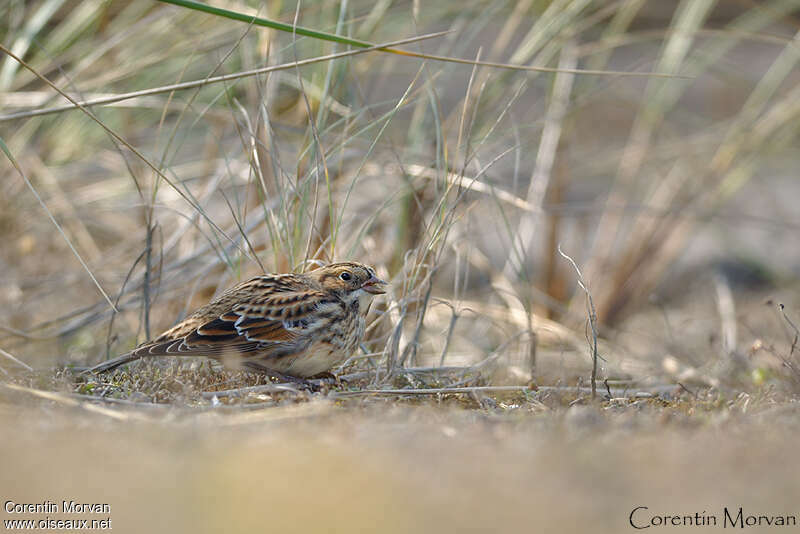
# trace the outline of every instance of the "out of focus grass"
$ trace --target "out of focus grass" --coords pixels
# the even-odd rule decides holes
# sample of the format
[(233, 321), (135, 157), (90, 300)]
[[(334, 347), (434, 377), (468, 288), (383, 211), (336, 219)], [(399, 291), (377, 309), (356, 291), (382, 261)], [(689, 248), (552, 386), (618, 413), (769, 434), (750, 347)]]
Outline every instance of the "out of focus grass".
[[(797, 1), (725, 2), (586, 1), (456, 2), (212, 2), (218, 7), (378, 44), (445, 30), (450, 33), (399, 47), (420, 54), (475, 61), (467, 64), (374, 51), (295, 67), (293, 62), (351, 50), (347, 46), (150, 1), (11, 0), (0, 4), (0, 43), (77, 101), (144, 92), (91, 110), (112, 135), (80, 109), (37, 114), (68, 103), (32, 72), (4, 54), (0, 59), (0, 137), (17, 166), (0, 165), (0, 424), (19, 431), (2, 445), (2, 489), (36, 502), (52, 495), (113, 502), (121, 530), (243, 530), (268, 524), (308, 531), (334, 526), (402, 531), (473, 526), (618, 532), (643, 495), (667, 512), (745, 503), (764, 513), (788, 513), (797, 496), (796, 473), (773, 459), (790, 457), (796, 431), (794, 402), (800, 387), (796, 324), (800, 318), (797, 182), (800, 80)], [(263, 271), (309, 270), (315, 263), (343, 259), (371, 262), (392, 288), (374, 303), (364, 348), (339, 371), (352, 379), (314, 394), (271, 390), (262, 377), (201, 362), (148, 362), (102, 377), (76, 377), (70, 370), (124, 352), (161, 331), (232, 284)], [(591, 364), (585, 295), (558, 245), (575, 260), (592, 294), (598, 317), (600, 401), (590, 404), (586, 390)], [(176, 85), (278, 64), (286, 69), (183, 88)], [(487, 62), (561, 70), (541, 72), (487, 66)], [(214, 396), (214, 392), (251, 387), (242, 396)]]
[[(680, 291), (688, 253), (707, 258), (693, 263), (710, 274), (701, 280), (705, 298), (718, 298), (712, 278), (716, 265), (746, 257), (770, 287), (791, 285), (800, 258), (774, 253), (757, 235), (791, 233), (799, 223), (791, 214), (750, 212), (740, 190), (763, 194), (765, 202), (780, 205), (780, 166), (796, 155), (797, 81), (794, 3), (777, 1), (750, 7), (686, 1), (671, 11), (638, 0), (600, 7), (582, 2), (468, 3), (460, 6), (315, 2), (299, 8), (272, 3), (257, 10), (237, 2), (217, 6), (379, 44), (444, 28), (452, 33), (405, 47), (410, 50), (446, 57), (568, 70), (553, 74), (411, 58), (376, 52), (291, 68), (294, 61), (347, 50), (346, 46), (157, 3), (43, 1), (5, 4), (2, 41), (36, 71), (79, 100), (149, 89), (149, 95), (91, 108), (101, 122), (139, 153), (129, 150), (80, 110), (25, 117), (25, 110), (62, 105), (65, 100), (9, 56), (0, 67), (3, 112), (0, 130), (8, 148), (96, 280), (94, 284), (13, 168), (4, 170), (2, 216), (4, 279), (3, 346), (36, 366), (89, 363), (124, 351), (160, 331), (228, 285), (259, 272), (309, 268), (316, 261), (349, 258), (372, 262), (392, 283), (392, 293), (376, 302), (365, 356), (356, 359), (356, 369), (473, 364), (488, 359), (487, 377), (498, 367), (513, 367), (511, 375), (572, 382), (586, 370), (585, 300), (570, 266), (556, 251), (559, 244), (578, 262), (594, 296), (602, 338), (618, 345), (603, 347), (602, 377), (635, 379), (663, 374), (664, 362), (676, 357), (718, 384), (718, 368), (756, 342), (772, 344), (776, 353), (736, 370), (745, 374), (762, 367), (781, 375), (790, 349), (781, 319), (770, 316), (769, 331), (750, 332), (732, 348), (718, 341), (732, 337), (717, 308), (703, 310), (703, 334), (685, 337), (688, 359), (660, 346), (677, 335), (669, 321), (634, 329), (641, 339), (629, 340), (630, 322)], [(289, 69), (181, 90), (169, 90), (172, 84), (284, 63)], [(639, 73), (640, 77), (573, 73), (574, 68)], [(702, 245), (702, 237), (716, 235), (733, 244), (726, 250)], [(118, 313), (101, 297), (100, 287), (113, 299)], [(722, 270), (723, 287), (737, 282)]]

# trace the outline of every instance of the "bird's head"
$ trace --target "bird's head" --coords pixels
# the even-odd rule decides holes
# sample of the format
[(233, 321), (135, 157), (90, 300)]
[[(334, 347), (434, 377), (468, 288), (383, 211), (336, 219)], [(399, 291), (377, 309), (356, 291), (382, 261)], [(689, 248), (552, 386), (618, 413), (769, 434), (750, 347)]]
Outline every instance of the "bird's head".
[(375, 271), (372, 267), (355, 262), (342, 262), (329, 264), (307, 274), (315, 279), (327, 290), (335, 293), (348, 303), (356, 299), (363, 303), (369, 300), (371, 296), (385, 293), (385, 282), (377, 277)]

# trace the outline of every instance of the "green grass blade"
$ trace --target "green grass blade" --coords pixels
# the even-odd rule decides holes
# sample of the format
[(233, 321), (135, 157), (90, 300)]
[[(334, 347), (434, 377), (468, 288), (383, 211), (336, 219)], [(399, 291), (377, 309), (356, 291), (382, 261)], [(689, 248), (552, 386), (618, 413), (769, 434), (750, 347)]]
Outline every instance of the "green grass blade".
[(372, 43), (314, 30), (250, 15), (212, 6), (192, 0), (158, 0), (162, 2), (230, 19), (248, 23), (258, 26), (266, 27), (298, 35), (364, 48), (373, 47)]
[[(167, 3), (259, 26), (267, 27), (290, 33), (362, 48), (373, 48), (377, 46), (372, 43), (305, 28), (211, 6), (192, 0), (158, 0)], [(547, 72), (551, 73), (560, 72), (557, 68), (542, 67), (536, 66), (467, 60), (465, 59), (407, 51), (386, 47), (378, 47), (377, 50), (404, 56), (452, 63), (483, 66), (495, 68), (535, 72)], [(585, 75), (623, 76), (665, 78), (688, 78), (680, 74), (653, 72), (601, 71), (578, 69), (572, 69), (570, 73)]]

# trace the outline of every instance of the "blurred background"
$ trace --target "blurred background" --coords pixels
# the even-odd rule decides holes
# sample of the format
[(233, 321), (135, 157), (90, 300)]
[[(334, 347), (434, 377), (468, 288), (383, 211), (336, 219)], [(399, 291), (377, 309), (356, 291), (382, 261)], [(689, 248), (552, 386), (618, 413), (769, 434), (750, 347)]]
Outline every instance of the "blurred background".
[[(123, 353), (164, 330), (231, 285), (263, 272), (311, 270), (322, 261), (353, 260), (373, 264), (392, 289), (373, 303), (366, 342), (341, 372), (366, 376), (371, 388), (481, 385), (586, 386), (592, 366), (591, 310), (597, 315), (598, 379), (625, 388), (679, 384), (689, 401), (678, 406), (606, 405), (586, 412), (571, 397), (468, 398), (462, 403), (393, 407), (390, 401), (364, 401), (365, 412), (337, 413), (320, 398), (309, 404), (313, 413), (284, 416), (298, 426), (255, 419), (230, 423), (244, 429), (226, 438), (207, 437), (228, 423), (223, 419), (185, 420), (187, 413), (90, 417), (63, 397), (43, 413), (8, 391), (2, 420), (27, 432), (3, 445), (5, 458), (23, 458), (1, 487), (10, 489), (13, 478), (32, 474), (27, 487), (32, 500), (54, 485), (49, 473), (33, 468), (42, 443), (60, 444), (56, 457), (76, 467), (54, 471), (70, 478), (86, 472), (86, 482), (57, 486), (65, 493), (103, 491), (108, 466), (139, 451), (149, 461), (141, 471), (134, 464), (112, 472), (138, 495), (139, 510), (181, 491), (189, 510), (217, 496), (203, 489), (187, 493), (188, 481), (172, 492), (159, 477), (187, 479), (195, 463), (212, 464), (226, 448), (233, 457), (219, 488), (243, 487), (253, 471), (308, 474), (313, 483), (291, 484), (296, 495), (310, 487), (330, 488), (316, 473), (333, 465), (358, 467), (338, 474), (347, 498), (325, 507), (359, 513), (360, 488), (381, 477), (400, 481), (363, 506), (381, 519), (403, 494), (409, 514), (398, 513), (397, 532), (421, 525), (403, 522), (417, 516), (444, 530), (447, 525), (539, 525), (569, 531), (625, 529), (629, 504), (653, 487), (664, 512), (694, 512), (685, 508), (698, 499), (713, 513), (760, 493), (754, 511), (784, 513), (797, 501), (796, 478), (776, 462), (796, 436), (778, 433), (768, 422), (780, 420), (785, 432), (797, 433), (795, 418), (774, 407), (800, 389), (796, 346), (800, 320), (800, 0), (213, 1), (212, 6), (377, 45), (413, 38), (393, 50), (355, 53), (360, 47), (151, 0), (5, 0), (0, 2), (0, 44), (31, 67), (0, 53), (0, 349), (42, 373), (25, 385), (72, 395), (74, 383), (51, 370), (86, 365)], [(251, 528), (254, 510), (230, 493), (219, 516), (245, 518), (233, 530)], [(486, 522), (453, 521), (448, 505), (470, 509)], [(693, 471), (686, 484), (697, 492), (676, 493), (670, 476)], [(162, 381), (141, 387), (148, 402), (177, 401), (157, 394)], [(0, 361), (4, 381), (21, 367), (6, 357)], [(574, 495), (575, 507), (553, 508), (555, 496)], [(755, 424), (740, 419), (754, 405), (765, 408)], [(75, 100), (95, 104), (79, 110), (40, 77)], [(742, 483), (730, 467), (738, 463), (753, 485)], [(208, 407), (198, 393), (179, 398)], [(475, 469), (500, 474), (489, 484)], [(142, 400), (123, 387), (120, 400)], [(174, 387), (194, 387), (183, 374)], [(541, 520), (530, 522), (529, 499)], [(725, 493), (708, 480), (726, 481)]]
[[(592, 294), (601, 337), (602, 375), (616, 379), (696, 371), (710, 381), (731, 363), (740, 371), (784, 366), (760, 346), (790, 343), (776, 307), (763, 304), (770, 297), (796, 311), (800, 249), (794, 245), (800, 221), (794, 175), (798, 151), (798, 3), (794, 1), (552, 1), (438, 3), (396, 2), (218, 3), (218, 7), (378, 44), (443, 30), (447, 33), (400, 47), (424, 57), (372, 52), (295, 67), (292, 62), (355, 49), (159, 2), (4, 2), (1, 31), (4, 45), (77, 101), (128, 95), (116, 103), (91, 107), (108, 131), (77, 108), (34, 116), (28, 110), (56, 108), (70, 103), (11, 57), (4, 55), (0, 72), (1, 135), (29, 183), (9, 164), (2, 168), (2, 328), (2, 345), (35, 366), (92, 363), (127, 350), (159, 332), (228, 286), (263, 271), (308, 270), (317, 261), (352, 259), (373, 263), (392, 283), (390, 295), (376, 303), (363, 367), (491, 364), (511, 369), (498, 380), (573, 380), (587, 369), (586, 301), (575, 270), (557, 249), (573, 258)], [(284, 66), (277, 70), (173, 91), (170, 86), (263, 67)], [(503, 68), (475, 61), (563, 70), (555, 73)]]

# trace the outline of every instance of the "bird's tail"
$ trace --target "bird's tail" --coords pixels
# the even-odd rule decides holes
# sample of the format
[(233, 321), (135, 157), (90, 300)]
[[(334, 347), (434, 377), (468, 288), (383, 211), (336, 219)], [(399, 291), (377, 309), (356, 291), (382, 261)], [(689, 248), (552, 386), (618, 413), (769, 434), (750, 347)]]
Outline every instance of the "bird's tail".
[(86, 370), (82, 373), (100, 373), (108, 371), (135, 360), (141, 358), (142, 354), (135, 354), (135, 350), (115, 358), (108, 360)]

